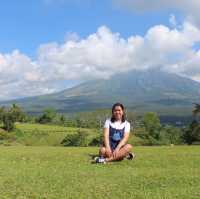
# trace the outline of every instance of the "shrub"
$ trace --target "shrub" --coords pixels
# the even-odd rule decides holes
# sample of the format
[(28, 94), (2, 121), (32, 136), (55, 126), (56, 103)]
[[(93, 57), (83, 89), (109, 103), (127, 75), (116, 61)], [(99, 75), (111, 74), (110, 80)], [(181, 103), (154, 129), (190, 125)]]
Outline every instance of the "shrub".
[(88, 134), (87, 132), (82, 131), (78, 130), (78, 132), (74, 134), (70, 134), (65, 137), (61, 142), (62, 145), (65, 146), (87, 146), (89, 145)]
[(0, 128), (0, 144), (5, 144), (7, 142), (11, 142), (15, 140), (16, 140), (16, 138), (14, 134), (13, 133), (9, 133), (3, 129)]
[(103, 142), (103, 134), (101, 133), (99, 133), (96, 137), (92, 138), (92, 139), (89, 144), (89, 146), (100, 146)]
[(7, 131), (12, 131), (13, 130), (15, 126), (14, 125), (15, 119), (11, 111), (7, 111), (9, 112), (5, 112), (3, 116), (3, 117), (2, 121), (3, 119), (4, 129)]
[(129, 138), (128, 143), (132, 144), (134, 146), (145, 146), (149, 145), (149, 141), (148, 140), (137, 136), (131, 133)]

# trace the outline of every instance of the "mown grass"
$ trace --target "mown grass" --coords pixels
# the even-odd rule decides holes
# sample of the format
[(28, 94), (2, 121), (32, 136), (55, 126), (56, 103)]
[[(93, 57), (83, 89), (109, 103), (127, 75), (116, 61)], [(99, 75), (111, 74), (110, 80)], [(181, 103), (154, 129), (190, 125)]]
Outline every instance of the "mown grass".
[(90, 155), (98, 153), (98, 148), (87, 147), (83, 148), (47, 147), (31, 147), (13, 146), (11, 147), (0, 147), (0, 198), (4, 199), (17, 198), (21, 199), (25, 198), (29, 199), (33, 198), (38, 199), (50, 198), (61, 199), (120, 199), (124, 198), (145, 199), (200, 199), (200, 147), (196, 146), (156, 147), (135, 147), (136, 159), (133, 161), (126, 160), (105, 165), (90, 164)]

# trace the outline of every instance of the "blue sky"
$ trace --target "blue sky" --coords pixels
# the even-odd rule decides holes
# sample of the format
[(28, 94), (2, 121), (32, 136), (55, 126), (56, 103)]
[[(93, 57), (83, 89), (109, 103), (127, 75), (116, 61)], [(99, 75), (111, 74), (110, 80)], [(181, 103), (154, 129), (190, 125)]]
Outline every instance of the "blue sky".
[(47, 43), (52, 41), (63, 42), (67, 32), (76, 32), (81, 37), (86, 37), (90, 34), (96, 32), (97, 28), (103, 25), (105, 25), (110, 28), (114, 32), (118, 32), (125, 38), (135, 34), (144, 35), (149, 28), (157, 24), (164, 24), (169, 25), (169, 16), (172, 12), (171, 10), (159, 11), (161, 12), (136, 13), (122, 9), (114, 5), (112, 1), (107, 0), (95, 1), (84, 1), (87, 3), (80, 3), (80, 1), (62, 1), (32, 0), (28, 1), (26, 0), (14, 1), (8, 0), (2, 2), (0, 9), (0, 22), (1, 26), (0, 37), (0, 52), (7, 53), (15, 49), (18, 49), (22, 52), (28, 54), (26, 55), (34, 56), (39, 45), (43, 43)]
[(108, 78), (114, 74), (131, 70), (144, 70), (159, 67), (166, 71), (185, 76), (196, 81), (200, 81), (200, 53), (199, 49), (200, 37), (200, 2), (196, 0), (159, 0), (83, 0), (25, 0), (14, 1), (8, 0), (1, 2), (0, 13), (0, 88), (1, 92), (0, 96), (0, 100), (4, 100), (44, 94), (59, 91), (88, 80), (98, 78)]

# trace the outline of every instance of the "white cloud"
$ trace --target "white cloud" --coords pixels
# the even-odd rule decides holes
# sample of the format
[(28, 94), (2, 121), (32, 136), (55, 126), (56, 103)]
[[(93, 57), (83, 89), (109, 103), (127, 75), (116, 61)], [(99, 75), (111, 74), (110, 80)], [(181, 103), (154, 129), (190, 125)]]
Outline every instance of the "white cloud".
[(17, 50), (16, 50), (9, 54), (0, 54), (0, 88), (1, 92), (0, 95), (0, 99), (2, 100), (10, 98), (14, 98), (26, 96), (30, 96), (44, 93), (48, 92), (44, 85), (45, 83), (42, 72), (41, 74), (40, 71), (40, 67), (27, 56), (22, 54)]
[(55, 42), (41, 45), (38, 49), (36, 60), (33, 60), (27, 56), (16, 50), (9, 54), (0, 54), (0, 100), (12, 98), (36, 95), (53, 92), (59, 89), (65, 89), (59, 82), (72, 80), (83, 81), (96, 78), (108, 78), (112, 75), (117, 73), (134, 69), (139, 70), (143, 70), (155, 67), (159, 67), (164, 70), (190, 77), (196, 80), (200, 80), (200, 70), (198, 65), (200, 62), (200, 51), (196, 50), (192, 47), (200, 41), (200, 30), (193, 24), (186, 21), (178, 29), (160, 25), (155, 26), (149, 29), (144, 37), (137, 35), (132, 36), (127, 39), (122, 38), (119, 33), (114, 33), (106, 26), (99, 27), (96, 33), (91, 34), (87, 38), (81, 39), (74, 33), (68, 36), (65, 42), (61, 44)]

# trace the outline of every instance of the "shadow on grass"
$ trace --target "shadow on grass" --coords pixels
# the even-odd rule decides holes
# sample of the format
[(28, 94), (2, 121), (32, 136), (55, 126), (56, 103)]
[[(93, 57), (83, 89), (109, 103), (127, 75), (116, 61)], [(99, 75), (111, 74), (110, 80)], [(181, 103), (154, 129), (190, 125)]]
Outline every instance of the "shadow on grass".
[(88, 154), (89, 157), (93, 160), (94, 160), (94, 158), (99, 156), (99, 154)]

